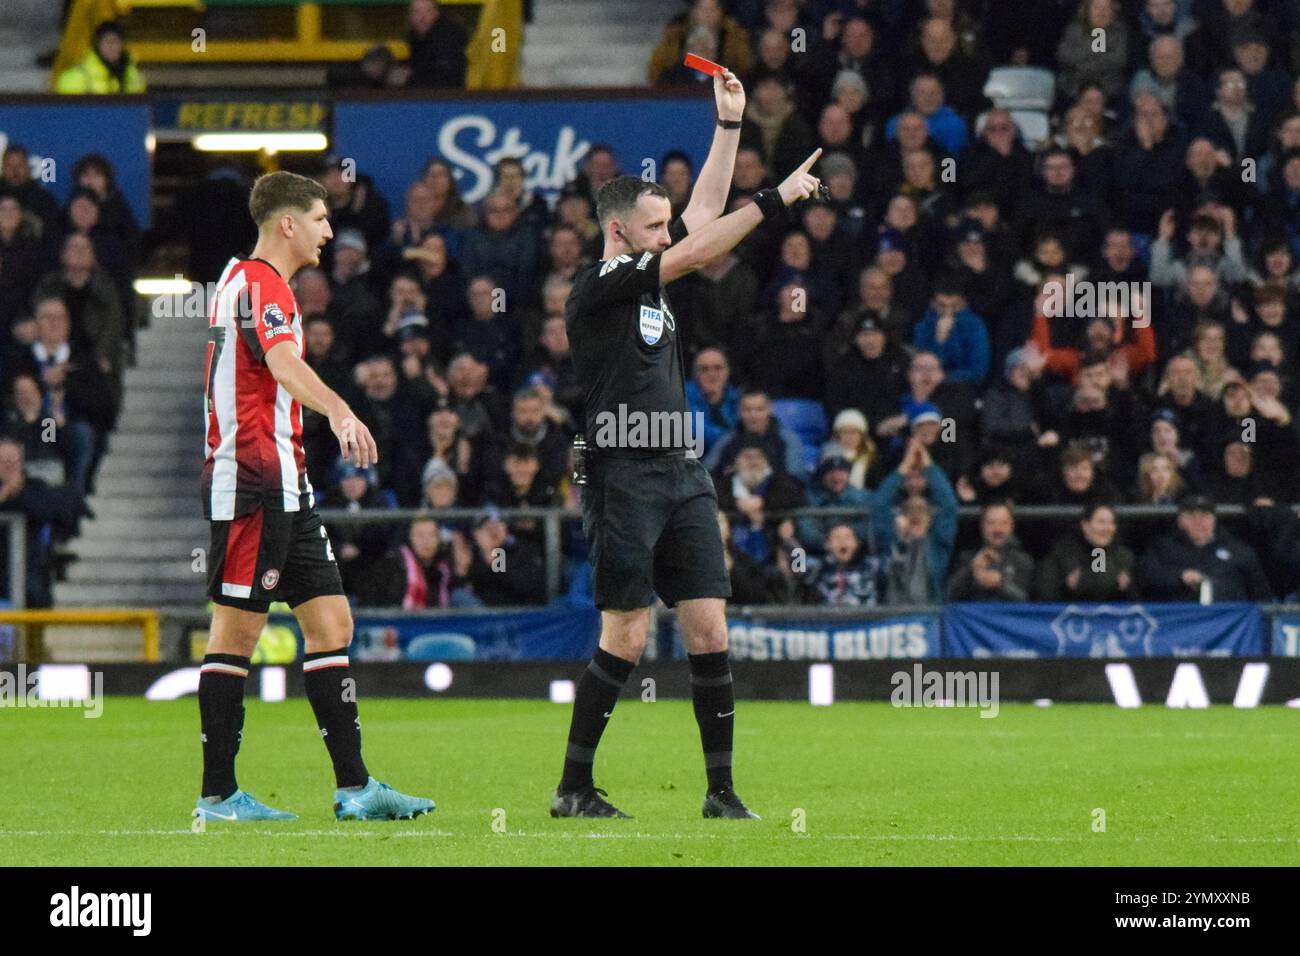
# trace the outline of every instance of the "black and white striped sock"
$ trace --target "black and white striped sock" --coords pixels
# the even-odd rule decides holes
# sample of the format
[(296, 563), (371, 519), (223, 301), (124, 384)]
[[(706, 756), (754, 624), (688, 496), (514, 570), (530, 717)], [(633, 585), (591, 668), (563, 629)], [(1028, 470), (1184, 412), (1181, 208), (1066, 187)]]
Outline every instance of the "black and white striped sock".
[(309, 653), (304, 656), (303, 666), (305, 690), (333, 764), (337, 786), (341, 788), (365, 786), (370, 776), (361, 757), (361, 730), (356, 698), (355, 680), (350, 675), (348, 651), (345, 647), (336, 650)]

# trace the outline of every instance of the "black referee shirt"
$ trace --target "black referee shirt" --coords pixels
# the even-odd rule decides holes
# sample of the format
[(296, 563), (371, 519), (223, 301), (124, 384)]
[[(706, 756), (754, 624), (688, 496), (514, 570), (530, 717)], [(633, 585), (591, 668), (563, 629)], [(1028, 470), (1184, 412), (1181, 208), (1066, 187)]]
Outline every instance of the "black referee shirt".
[[(577, 380), (586, 394), (586, 438), (589, 448), (606, 448), (616, 457), (655, 457), (688, 449), (684, 362), (676, 318), (659, 279), (661, 254), (646, 252), (606, 259), (577, 274), (566, 305), (566, 327)], [(634, 422), (678, 421), (670, 435), (665, 428), (646, 427), (644, 444), (640, 444), (632, 430), (601, 428), (602, 422)], [(678, 217), (667, 228), (674, 244), (686, 236), (688, 230)], [(674, 413), (667, 418), (651, 419), (652, 413)]]

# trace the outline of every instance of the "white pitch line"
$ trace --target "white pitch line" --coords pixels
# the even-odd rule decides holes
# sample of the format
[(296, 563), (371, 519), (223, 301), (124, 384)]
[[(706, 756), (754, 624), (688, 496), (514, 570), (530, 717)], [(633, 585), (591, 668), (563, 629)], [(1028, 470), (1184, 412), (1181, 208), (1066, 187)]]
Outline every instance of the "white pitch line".
[[(206, 831), (196, 832), (188, 828), (171, 830), (52, 830), (0, 831), (0, 843), (6, 837), (38, 838), (52, 836), (175, 836), (191, 838), (201, 838), (217, 835), (250, 835), (277, 837), (354, 837), (410, 835), (401, 833), (386, 833), (374, 830), (320, 830), (298, 831), (256, 829), (234, 824), (228, 826), (215, 824)], [(461, 835), (448, 831), (424, 831), (419, 835), (447, 837)]]
[[(558, 832), (519, 832), (466, 834), (437, 830), (401, 831), (386, 833), (374, 830), (324, 830), (292, 831), (240, 828), (236, 825), (197, 833), (188, 829), (166, 830), (46, 830), (0, 831), (0, 843), (4, 837), (25, 838), (42, 838), (56, 836), (98, 836), (105, 837), (169, 836), (199, 838), (217, 835), (253, 835), (278, 838), (346, 837), (441, 838), (475, 836), (485, 839), (497, 837), (550, 839), (621, 839), (718, 841), (773, 840), (774, 833), (698, 833), (590, 832), (586, 833)], [(1062, 836), (1027, 835), (902, 834), (801, 834), (796, 837), (819, 840), (873, 842), (1068, 843), (1075, 842), (1158, 842), (1165, 840), (1187, 842), (1184, 836), (1132, 836), (1108, 834), (1108, 840), (1098, 840), (1096, 835)], [(1224, 837), (1207, 835), (1198, 842), (1282, 844), (1300, 843), (1300, 838), (1276, 837)]]

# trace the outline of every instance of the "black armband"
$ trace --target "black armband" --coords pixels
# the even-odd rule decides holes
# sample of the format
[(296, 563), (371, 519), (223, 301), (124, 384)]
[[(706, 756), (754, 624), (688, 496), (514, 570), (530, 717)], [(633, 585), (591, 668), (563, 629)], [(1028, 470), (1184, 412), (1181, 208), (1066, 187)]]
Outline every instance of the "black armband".
[(717, 121), (717, 125), (723, 129), (732, 130), (739, 130), (742, 126), (742, 121), (732, 121), (719, 118)]
[(752, 196), (752, 200), (762, 213), (765, 221), (783, 217), (785, 213), (785, 204), (776, 188), (767, 188), (755, 192)]

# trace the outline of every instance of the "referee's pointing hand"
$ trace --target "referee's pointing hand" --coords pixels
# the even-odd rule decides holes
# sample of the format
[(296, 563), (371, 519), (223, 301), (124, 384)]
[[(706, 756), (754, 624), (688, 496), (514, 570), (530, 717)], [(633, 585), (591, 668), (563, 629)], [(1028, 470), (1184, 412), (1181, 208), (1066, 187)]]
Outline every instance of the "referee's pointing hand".
[(816, 177), (811, 175), (809, 171), (821, 156), (823, 150), (819, 147), (777, 187), (778, 192), (787, 207), (800, 200), (808, 198), (817, 194), (820, 186), (820, 180)]

